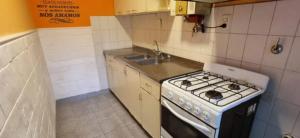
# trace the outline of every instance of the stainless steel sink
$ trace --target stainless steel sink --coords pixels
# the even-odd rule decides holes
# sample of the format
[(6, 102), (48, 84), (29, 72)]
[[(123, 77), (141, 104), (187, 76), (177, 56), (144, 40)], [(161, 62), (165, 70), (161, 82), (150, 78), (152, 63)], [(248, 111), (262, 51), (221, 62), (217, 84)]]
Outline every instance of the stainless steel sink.
[(126, 59), (132, 61), (138, 62), (146, 60), (152, 57), (149, 55), (128, 55), (130, 56), (125, 56)]
[(164, 62), (165, 61), (154, 58), (150, 58), (152, 59), (149, 59), (137, 62), (138, 64), (143, 65), (148, 65), (155, 64), (159, 64)]
[(130, 55), (123, 57), (126, 59), (130, 61), (132, 61), (140, 65), (146, 65), (157, 64), (161, 64), (161, 63), (170, 61), (169, 58), (170, 60), (170, 56), (163, 57), (163, 56), (159, 58), (160, 57), (155, 56), (151, 56), (146, 54), (145, 55), (133, 54), (135, 55)]

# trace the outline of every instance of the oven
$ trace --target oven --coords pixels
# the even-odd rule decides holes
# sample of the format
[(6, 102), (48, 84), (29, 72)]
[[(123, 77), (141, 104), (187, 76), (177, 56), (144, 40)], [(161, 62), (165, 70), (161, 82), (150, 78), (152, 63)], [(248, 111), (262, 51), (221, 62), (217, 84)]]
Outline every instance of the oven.
[(161, 137), (164, 138), (173, 138), (171, 137), (178, 138), (213, 138), (217, 137), (217, 129), (214, 128), (208, 125), (202, 121), (175, 104), (168, 100), (163, 97), (161, 99)]

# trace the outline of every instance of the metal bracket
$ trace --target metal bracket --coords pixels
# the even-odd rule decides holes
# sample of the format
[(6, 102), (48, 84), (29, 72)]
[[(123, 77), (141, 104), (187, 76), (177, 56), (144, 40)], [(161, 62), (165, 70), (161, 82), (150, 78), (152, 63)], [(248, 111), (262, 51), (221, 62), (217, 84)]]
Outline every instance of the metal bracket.
[(271, 51), (273, 54), (279, 54), (283, 52), (283, 45), (279, 44), (280, 43), (280, 39), (282, 38), (279, 38), (276, 44), (272, 46)]

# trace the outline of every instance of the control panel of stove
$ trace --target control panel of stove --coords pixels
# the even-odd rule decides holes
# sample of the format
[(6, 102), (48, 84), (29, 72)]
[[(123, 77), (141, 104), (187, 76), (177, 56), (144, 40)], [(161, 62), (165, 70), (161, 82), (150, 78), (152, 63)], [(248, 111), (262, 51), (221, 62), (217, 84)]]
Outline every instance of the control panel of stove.
[(182, 95), (166, 88), (163, 88), (162, 91), (162, 96), (163, 96), (175, 104), (191, 114), (204, 122), (211, 125), (212, 126), (217, 128), (219, 125), (219, 121), (221, 117), (221, 115), (220, 114), (213, 111), (206, 106), (205, 106), (198, 102), (190, 99), (189, 97)]

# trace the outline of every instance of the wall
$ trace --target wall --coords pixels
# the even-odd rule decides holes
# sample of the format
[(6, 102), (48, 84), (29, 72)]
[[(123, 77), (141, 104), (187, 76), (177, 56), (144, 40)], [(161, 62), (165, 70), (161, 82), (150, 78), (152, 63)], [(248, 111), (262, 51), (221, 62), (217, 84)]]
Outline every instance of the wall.
[[(25, 35), (18, 35), (19, 38), (3, 44), (0, 43), (0, 96), (0, 138), (9, 138), (32, 137), (44, 137), (55, 138), (55, 102), (43, 54), (37, 33), (35, 32), (30, 33), (26, 32)], [(5, 35), (0, 39), (5, 41)]]
[(93, 35), (93, 39), (95, 50), (96, 60), (100, 83), (102, 89), (106, 89), (108, 88), (106, 72), (105, 60), (103, 55), (103, 51), (106, 50), (116, 49), (123, 48), (127, 48), (132, 46), (131, 33), (131, 17), (129, 16), (122, 16), (118, 17), (112, 16), (95, 16), (91, 18), (91, 24)]
[[(229, 26), (227, 29), (210, 29), (206, 34), (199, 33), (192, 35), (191, 31), (194, 24), (183, 22), (183, 17), (170, 17), (167, 13), (132, 16), (132, 32), (133, 44), (148, 48), (154, 48), (153, 44), (153, 40), (158, 40), (162, 50), (169, 53), (190, 59), (202, 62), (215, 62), (239, 67), (263, 73), (270, 76), (271, 79), (268, 90), (263, 94), (251, 135), (254, 138), (279, 138), (281, 134), (289, 133), (299, 138), (300, 136), (300, 92), (298, 88), (300, 80), (300, 57), (298, 53), (300, 52), (300, 30), (299, 26), (300, 14), (300, 0), (287, 0), (283, 1), (223, 7), (213, 9), (212, 14), (207, 21), (210, 26), (219, 25), (222, 23), (224, 14), (230, 15)], [(275, 44), (279, 37), (281, 38), (280, 43), (284, 45), (284, 49), (283, 53), (277, 55), (271, 54), (270, 47)], [(159, 23), (162, 18), (162, 24)]]
[(78, 27), (75, 28), (39, 29), (38, 31), (48, 67), (50, 76), (54, 91), (56, 99), (59, 99), (73, 96), (96, 91), (102, 89), (100, 86), (96, 64), (94, 46), (92, 36), (92, 32), (90, 27)]
[(0, 8), (1, 10), (0, 15), (1, 19), (0, 26), (0, 36), (29, 30), (34, 28), (33, 22), (31, 20), (30, 12), (28, 11), (27, 6), (26, 0), (1, 0), (0, 3)]

